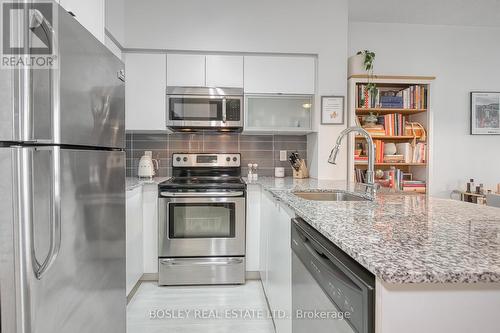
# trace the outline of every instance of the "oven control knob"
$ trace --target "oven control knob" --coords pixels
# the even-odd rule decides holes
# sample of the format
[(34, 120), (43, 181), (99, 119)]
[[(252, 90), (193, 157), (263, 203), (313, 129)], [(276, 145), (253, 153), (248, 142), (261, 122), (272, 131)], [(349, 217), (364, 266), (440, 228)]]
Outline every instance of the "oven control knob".
[(178, 156), (176, 159), (177, 162), (180, 162), (181, 160), (180, 156), (179, 158)]
[(185, 156), (183, 159), (184, 162), (187, 162), (188, 160), (187, 156), (186, 158)]
[(233, 157), (233, 161), (236, 162), (237, 161), (237, 157)]
[(226, 160), (228, 162), (230, 162), (231, 158), (230, 160), (230, 157), (227, 157)]

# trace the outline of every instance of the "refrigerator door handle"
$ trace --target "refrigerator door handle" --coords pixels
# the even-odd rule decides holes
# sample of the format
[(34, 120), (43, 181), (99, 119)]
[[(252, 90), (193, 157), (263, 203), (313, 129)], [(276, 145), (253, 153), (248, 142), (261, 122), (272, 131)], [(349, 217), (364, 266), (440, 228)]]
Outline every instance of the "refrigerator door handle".
[[(31, 221), (30, 236), (32, 261), (35, 277), (40, 280), (49, 269), (56, 259), (59, 253), (61, 244), (61, 181), (60, 158), (60, 147), (50, 147), (51, 153), (51, 161), (52, 180), (50, 198), (51, 206), (50, 231), (49, 250), (45, 259), (40, 264), (35, 255), (35, 251), (33, 229), (33, 220)], [(33, 196), (29, 196), (31, 201)]]

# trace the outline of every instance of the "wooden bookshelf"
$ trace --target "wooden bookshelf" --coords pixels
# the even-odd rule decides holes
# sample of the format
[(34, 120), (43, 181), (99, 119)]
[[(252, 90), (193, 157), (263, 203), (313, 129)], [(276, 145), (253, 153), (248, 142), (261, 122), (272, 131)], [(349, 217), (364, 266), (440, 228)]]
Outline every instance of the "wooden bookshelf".
[(381, 115), (397, 113), (406, 115), (410, 115), (422, 113), (427, 112), (427, 109), (417, 109), (397, 108), (356, 108), (356, 114), (359, 115), (367, 115), (370, 113), (378, 114)]
[[(392, 136), (372, 135), (372, 137), (375, 141), (375, 139), (384, 140), (392, 140), (396, 141), (397, 140), (401, 140), (405, 141), (412, 140), (416, 137), (412, 136)], [(357, 140), (365, 140), (364, 136), (358, 135), (356, 135), (355, 138)], [(420, 139), (419, 135), (418, 137), (417, 135), (417, 140)]]
[[(385, 162), (381, 163), (375, 163), (375, 166), (387, 167), (394, 166), (399, 166), (406, 167), (413, 166), (426, 167), (427, 165), (427, 163), (388, 163)], [(367, 162), (362, 162), (356, 161), (355, 164), (355, 166), (366, 166), (368, 165)]]
[[(353, 75), (349, 77), (348, 84), (349, 92), (348, 96), (349, 126), (360, 126), (359, 119), (372, 113), (381, 117), (390, 114), (399, 114), (403, 115), (407, 122), (419, 122), (426, 130), (427, 137), (426, 142), (426, 158), (425, 163), (375, 163), (375, 168), (387, 171), (394, 168), (401, 170), (401, 173), (408, 174), (412, 174), (414, 180), (421, 180), (426, 182), (427, 193), (432, 185), (429, 172), (431, 163), (429, 159), (431, 150), (429, 137), (430, 139), (432, 135), (431, 118), (432, 107), (430, 103), (430, 99), (432, 84), (435, 77), (431, 76), (409, 76), (377, 75), (369, 81), (376, 84), (379, 91), (390, 90), (398, 91), (403, 90), (412, 86), (424, 86), (426, 90), (426, 94), (420, 93), (420, 101), (425, 101), (422, 103), (403, 103), (406, 108), (388, 108), (380, 107), (381, 103), (378, 98), (372, 104), (373, 107), (361, 107), (357, 96), (363, 96), (362, 92), (358, 93), (358, 86), (368, 84), (368, 77), (365, 75)], [(350, 155), (348, 176), (350, 180), (356, 180), (356, 169), (366, 170), (367, 166), (367, 161), (356, 161), (354, 158), (354, 151), (357, 145), (366, 141), (362, 135), (354, 135), (349, 142), (350, 145), (349, 150)], [(406, 142), (411, 143), (415, 140), (415, 136), (411, 135), (372, 135), (373, 140), (380, 140), (387, 143), (391, 142), (398, 143), (402, 143)], [(407, 108), (408, 104), (421, 106), (421, 108)], [(422, 138), (417, 137), (417, 141)]]
[[(400, 76), (396, 75), (375, 75), (374, 82), (379, 83), (387, 83), (387, 81), (395, 81), (396, 84), (409, 81), (413, 82), (432, 81), (436, 79), (436, 76), (412, 76), (404, 75)], [(349, 76), (348, 79), (368, 80), (368, 75), (364, 74), (355, 74)], [(378, 82), (380, 80), (383, 82)]]

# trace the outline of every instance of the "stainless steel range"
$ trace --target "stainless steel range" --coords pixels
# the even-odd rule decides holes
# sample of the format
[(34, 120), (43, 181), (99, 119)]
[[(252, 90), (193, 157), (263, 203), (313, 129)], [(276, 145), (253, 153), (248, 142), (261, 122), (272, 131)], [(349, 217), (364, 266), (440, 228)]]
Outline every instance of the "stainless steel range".
[(172, 154), (173, 178), (159, 185), (159, 285), (228, 284), (241, 284), (245, 282), (245, 251), (246, 185), (241, 177), (241, 154), (205, 154)]

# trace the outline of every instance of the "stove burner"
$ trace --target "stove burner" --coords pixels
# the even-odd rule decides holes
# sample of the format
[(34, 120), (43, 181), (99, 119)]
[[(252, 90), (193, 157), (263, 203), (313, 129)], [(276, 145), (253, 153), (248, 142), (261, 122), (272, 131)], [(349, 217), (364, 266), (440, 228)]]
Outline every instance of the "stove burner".
[[(183, 156), (193, 163), (188, 166), (173, 166), (172, 171), (173, 177), (170, 179), (160, 184), (160, 188), (166, 190), (188, 190), (190, 189), (199, 191), (205, 189), (224, 189), (231, 190), (235, 189), (240, 190), (246, 188), (246, 184), (241, 177), (241, 167), (239, 167), (240, 158), (239, 154), (210, 154), (211, 158), (215, 156), (220, 165), (214, 165), (208, 166), (204, 163), (197, 163), (194, 161), (205, 160), (198, 158), (207, 154), (175, 154), (171, 157), (174, 159)], [(238, 166), (227, 166), (225, 161), (222, 157), (226, 158), (231, 156), (234, 156), (238, 162)]]
[(209, 188), (211, 189), (215, 188), (224, 189), (245, 189), (245, 183), (241, 177), (174, 177), (160, 184), (160, 188), (165, 189), (190, 189), (188, 188), (197, 189)]

